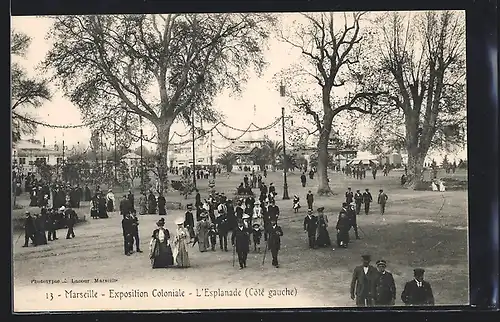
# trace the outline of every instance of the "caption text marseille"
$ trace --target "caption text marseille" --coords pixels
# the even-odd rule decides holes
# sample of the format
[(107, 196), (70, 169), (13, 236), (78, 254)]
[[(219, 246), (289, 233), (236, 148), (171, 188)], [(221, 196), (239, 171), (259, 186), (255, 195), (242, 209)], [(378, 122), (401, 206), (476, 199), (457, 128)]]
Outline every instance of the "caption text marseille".
[(190, 292), (183, 289), (172, 289), (168, 290), (160, 288), (157, 288), (147, 291), (135, 289), (124, 291), (121, 290), (109, 289), (105, 292), (88, 289), (84, 291), (79, 291), (68, 289), (58, 294), (50, 293), (46, 293), (46, 299), (50, 301), (58, 298), (75, 299), (97, 299), (101, 298), (121, 300), (135, 298), (186, 298), (190, 297), (207, 298), (242, 297), (252, 298), (253, 297), (265, 297), (269, 298), (282, 297), (293, 297), (297, 296), (297, 288), (291, 288), (269, 289), (258, 287), (249, 287), (247, 288), (239, 288), (225, 289), (217, 288), (213, 289), (209, 288), (196, 288)]

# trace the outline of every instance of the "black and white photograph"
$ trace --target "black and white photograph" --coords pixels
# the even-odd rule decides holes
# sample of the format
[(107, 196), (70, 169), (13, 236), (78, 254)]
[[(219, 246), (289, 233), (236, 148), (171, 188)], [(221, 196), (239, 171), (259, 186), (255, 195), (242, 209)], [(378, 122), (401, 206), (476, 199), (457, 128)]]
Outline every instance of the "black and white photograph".
[(29, 16), (13, 16), (11, 20), (12, 254), (13, 312), (185, 310), (379, 307), (398, 310), (416, 306), (433, 307), (469, 304), (466, 30), (465, 11), (416, 11), (188, 13)]

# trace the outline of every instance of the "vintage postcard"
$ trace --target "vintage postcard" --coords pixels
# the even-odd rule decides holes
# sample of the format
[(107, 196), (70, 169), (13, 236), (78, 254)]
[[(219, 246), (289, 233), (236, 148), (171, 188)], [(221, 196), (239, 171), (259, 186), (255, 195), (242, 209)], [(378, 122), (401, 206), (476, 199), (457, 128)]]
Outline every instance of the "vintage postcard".
[(198, 310), (202, 309), (387, 307), (461, 305), (469, 302), (467, 195), (467, 159), (465, 17), (464, 11), (166, 14), (12, 17), (11, 50), (13, 289), (13, 312), (131, 310)]

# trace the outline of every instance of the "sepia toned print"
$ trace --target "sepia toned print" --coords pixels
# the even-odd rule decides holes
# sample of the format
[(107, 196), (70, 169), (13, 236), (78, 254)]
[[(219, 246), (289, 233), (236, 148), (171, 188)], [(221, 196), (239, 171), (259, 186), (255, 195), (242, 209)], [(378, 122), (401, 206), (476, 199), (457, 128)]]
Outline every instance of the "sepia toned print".
[(467, 147), (465, 53), (465, 13), (460, 11), (396, 12), (254, 13), (13, 17), (11, 37), (12, 75), (12, 198), (14, 311), (179, 310), (262, 308), (306, 308), (438, 306), (468, 304), (467, 205)]

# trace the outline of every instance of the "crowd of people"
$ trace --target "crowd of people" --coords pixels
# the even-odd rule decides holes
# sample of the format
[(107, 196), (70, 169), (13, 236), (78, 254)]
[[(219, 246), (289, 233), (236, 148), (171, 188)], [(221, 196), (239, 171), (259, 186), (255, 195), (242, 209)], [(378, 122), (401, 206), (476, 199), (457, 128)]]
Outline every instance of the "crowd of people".
[[(76, 237), (73, 228), (78, 218), (74, 209), (79, 207), (80, 200), (91, 201), (91, 218), (108, 218), (108, 213), (118, 210), (123, 217), (122, 228), (124, 243), (124, 254), (129, 256), (133, 253), (134, 243), (136, 253), (141, 253), (138, 215), (157, 214), (161, 217), (156, 223), (156, 228), (152, 232), (149, 244), (149, 257), (152, 268), (190, 267), (189, 249), (193, 249), (196, 245), (201, 253), (218, 251), (227, 252), (232, 245), (234, 267), (238, 263), (240, 269), (247, 268), (247, 258), (250, 251), (262, 253), (262, 239), (264, 239), (264, 259), (268, 250), (271, 254), (273, 267), (279, 268), (278, 254), (281, 247), (282, 228), (278, 224), (280, 209), (276, 203), (276, 189), (272, 182), (268, 187), (260, 174), (253, 173), (244, 176), (240, 185), (245, 191), (237, 190), (237, 198), (228, 198), (224, 193), (212, 192), (204, 200), (197, 189), (194, 204), (188, 204), (184, 217), (175, 220), (176, 229), (172, 232), (165, 228), (166, 200), (162, 193), (156, 194), (151, 190), (141, 192), (136, 210), (134, 194), (130, 190), (122, 197), (117, 210), (114, 193), (110, 188), (105, 195), (97, 186), (92, 195), (88, 186), (82, 188), (61, 183), (55, 183), (50, 186), (38, 181), (30, 179), (30, 189), (41, 192), (44, 196), (43, 200), (52, 200), (52, 208), (45, 201), (36, 203), (40, 208), (40, 214), (26, 213), (25, 226), (25, 248), (29, 245), (30, 239), (34, 246), (46, 244), (50, 241), (58, 240), (56, 230), (65, 227), (69, 228), (65, 237), (69, 239)], [(358, 306), (393, 305), (396, 297), (396, 287), (391, 274), (386, 269), (388, 263), (384, 260), (377, 261), (376, 268), (370, 265), (370, 256), (363, 256), (363, 265), (354, 269), (350, 291), (351, 297)], [(365, 215), (369, 215), (373, 198), (369, 189), (353, 191), (348, 187), (335, 226), (337, 248), (348, 248), (351, 229), (356, 239), (360, 239), (358, 232), (357, 217), (363, 209)], [(314, 194), (309, 190), (306, 195), (307, 207), (307, 214), (304, 218), (303, 226), (308, 238), (308, 246), (313, 249), (331, 247), (332, 243), (329, 234), (329, 221), (324, 207), (319, 207), (314, 211)], [(405, 284), (401, 297), (404, 303), (410, 305), (434, 305), (434, 300), (430, 284), (423, 280), (423, 269), (415, 269), (415, 279)], [(377, 200), (383, 221), (388, 196), (381, 188)], [(296, 214), (301, 207), (299, 195), (294, 195), (292, 208)], [(258, 198), (254, 197), (253, 189), (260, 189)], [(304, 183), (305, 171), (301, 177), (302, 186), (306, 187)]]

